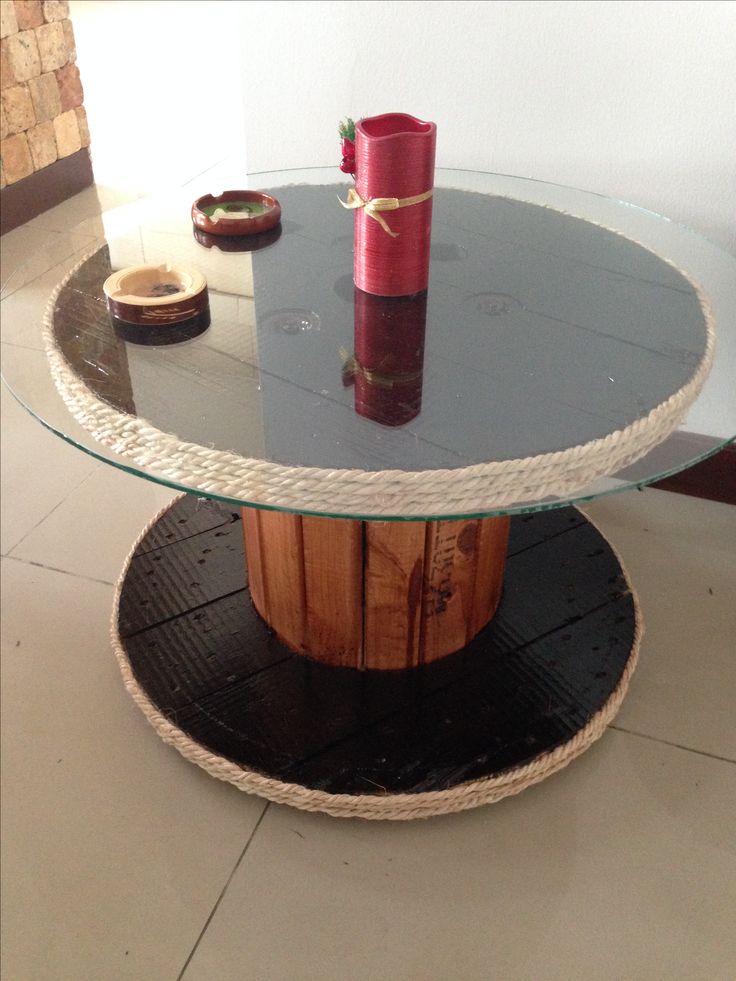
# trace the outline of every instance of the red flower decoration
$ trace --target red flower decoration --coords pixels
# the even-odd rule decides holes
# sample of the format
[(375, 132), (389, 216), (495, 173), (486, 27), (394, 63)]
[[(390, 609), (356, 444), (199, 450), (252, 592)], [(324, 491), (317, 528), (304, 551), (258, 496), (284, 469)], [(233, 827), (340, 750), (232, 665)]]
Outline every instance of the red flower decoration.
[(340, 166), (342, 172), (350, 174), (354, 174), (355, 170), (355, 146), (353, 142), (346, 138), (342, 138), (342, 160)]
[(354, 175), (355, 171), (355, 125), (352, 119), (349, 118), (340, 122), (339, 129), (339, 134), (341, 138), (342, 158), (340, 165), (340, 170), (344, 173)]

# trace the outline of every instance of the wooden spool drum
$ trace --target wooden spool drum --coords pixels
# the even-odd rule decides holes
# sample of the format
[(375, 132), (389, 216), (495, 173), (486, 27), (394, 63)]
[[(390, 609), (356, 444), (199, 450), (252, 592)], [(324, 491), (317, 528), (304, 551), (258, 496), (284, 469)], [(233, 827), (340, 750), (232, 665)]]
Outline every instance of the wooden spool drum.
[(378, 670), (403, 669), (435, 661), (466, 646), (493, 617), (501, 597), (510, 521), (508, 517), (427, 522), (367, 522), (306, 516), (242, 508), (250, 591), (255, 608), (283, 642), (295, 651), (329, 665)]

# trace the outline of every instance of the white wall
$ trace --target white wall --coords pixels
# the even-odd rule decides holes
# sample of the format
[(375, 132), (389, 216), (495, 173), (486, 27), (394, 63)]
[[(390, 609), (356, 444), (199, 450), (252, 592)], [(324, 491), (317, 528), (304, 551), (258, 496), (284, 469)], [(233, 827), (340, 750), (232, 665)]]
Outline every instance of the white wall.
[(93, 166), (97, 184), (142, 193), (180, 185), (228, 154), (242, 153), (243, 116), (241, 99), (239, 5), (215, 0), (205, 3), (175, 0), (71, 0), (70, 6), (92, 143)]
[(323, 164), (339, 159), (335, 124), (343, 115), (361, 116), (399, 109), (438, 122), (438, 164), (518, 174), (595, 190), (653, 209), (690, 225), (736, 253), (736, 4), (733, 0), (646, 2), (603, 2), (438, 0), (295, 0), (236, 2), (176, 0), (72, 0), (71, 7), (92, 138), (93, 163), (98, 183), (142, 192), (182, 183), (229, 154), (244, 170), (245, 150), (250, 171)]
[[(577, 186), (622, 198), (689, 224), (726, 248), (736, 251), (736, 6), (731, 2), (502, 2), (404, 0), (400, 2), (289, 2), (244, 3), (242, 79), (249, 170), (325, 164), (337, 159), (336, 123), (343, 115), (358, 117), (388, 111), (406, 111), (438, 123), (438, 164), (522, 175)], [(258, 46), (253, 34), (274, 42)]]
[[(228, 156), (232, 173), (249, 172), (334, 163), (338, 180), (337, 120), (399, 110), (438, 122), (438, 165), (510, 173), (585, 188), (638, 204), (689, 225), (736, 254), (736, 2), (732, 0), (635, 0), (494, 2), (434, 0), (230, 0), (70, 0), (91, 134), (94, 170), (98, 183), (133, 191), (149, 191), (181, 185)], [(721, 332), (720, 371), (714, 371), (709, 390), (715, 406), (733, 406), (731, 371), (722, 350), (729, 334)]]

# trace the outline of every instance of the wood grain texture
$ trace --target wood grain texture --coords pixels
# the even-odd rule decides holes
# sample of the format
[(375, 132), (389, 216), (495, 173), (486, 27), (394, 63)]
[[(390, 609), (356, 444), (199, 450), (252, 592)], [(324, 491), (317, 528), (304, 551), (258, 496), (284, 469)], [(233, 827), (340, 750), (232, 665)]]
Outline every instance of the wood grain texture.
[(423, 614), (420, 659), (424, 664), (464, 646), (469, 639), (470, 624), (475, 620), (474, 609), (480, 526), (480, 520), (465, 521), (443, 521), (428, 523), (425, 546)]
[(495, 613), (501, 598), (511, 522), (510, 516), (491, 519), (485, 519), (478, 522), (479, 527), (476, 552), (476, 564), (473, 596), (467, 621), (466, 644), (491, 620)]
[(363, 522), (242, 509), (251, 596), (255, 607), (281, 640), (296, 651), (328, 665), (378, 670), (397, 670), (435, 661), (464, 647), (492, 619), (500, 599), (510, 523), (509, 518), (427, 522)]
[(302, 516), (303, 553), (306, 607), (305, 648), (310, 652), (324, 652), (322, 659), (334, 665), (360, 667), (362, 654), (362, 523), (358, 521), (340, 520), (327, 520), (316, 517)]
[[(153, 528), (135, 552), (120, 597), (127, 616), (118, 623), (135, 678), (160, 711), (176, 726), (214, 754), (285, 781), (337, 793), (403, 793), (448, 789), (459, 782), (503, 772), (569, 740), (610, 697), (619, 682), (634, 641), (635, 615), (633, 599), (615, 555), (598, 531), (576, 511), (550, 511), (512, 519), (512, 543), (503, 598), (492, 626), (480, 632), (462, 652), (404, 671), (363, 671), (334, 667), (297, 654), (282, 644), (256, 613), (246, 590), (238, 519), (222, 504), (222, 520), (198, 531), (189, 520), (198, 502), (185, 498), (174, 504), (165, 526)], [(234, 546), (231, 572), (225, 577), (212, 549), (213, 540)], [(157, 607), (140, 603), (151, 596), (151, 582), (170, 583)], [(192, 563), (198, 571), (199, 589), (191, 588)]]
[(267, 620), (266, 600), (264, 586), (264, 576), (260, 526), (260, 511), (254, 508), (243, 507), (241, 511), (249, 588), (252, 601), (257, 611), (263, 618)]
[[(136, 623), (138, 629), (161, 621), (162, 613), (175, 602), (191, 610), (207, 605), (215, 599), (243, 589), (246, 582), (246, 573), (239, 522), (229, 523), (204, 530), (194, 535), (189, 535), (187, 531), (188, 524), (168, 525), (167, 535), (173, 531), (174, 537), (148, 551), (138, 551), (131, 564), (136, 568), (135, 584), (121, 601), (119, 615), (121, 628), (128, 633)], [(169, 556), (167, 549), (175, 543), (177, 547)], [(187, 511), (178, 511), (177, 517), (187, 517)], [(149, 541), (159, 536), (157, 528)]]
[(55, 340), (65, 359), (74, 366), (77, 375), (97, 397), (107, 404), (127, 414), (136, 415), (136, 409), (127, 346), (117, 334), (107, 313), (100, 286), (112, 271), (109, 249), (106, 245), (97, 251), (79, 270), (74, 285), (68, 283), (63, 287), (55, 304), (54, 324)]
[(423, 590), (424, 553), (426, 522), (367, 522), (365, 534), (364, 622), (364, 667), (368, 669), (401, 668), (414, 666), (420, 663), (420, 645)]
[[(306, 651), (306, 600), (301, 516), (289, 513), (257, 511), (257, 542), (247, 547), (248, 562), (260, 560), (260, 583), (256, 572), (256, 589), (254, 597), (252, 582), (251, 592), (256, 608), (282, 641), (294, 650), (302, 653)], [(248, 509), (244, 509), (246, 542), (253, 525), (247, 514)]]
[(225, 528), (230, 525), (238, 525), (240, 517), (238, 508), (228, 509), (212, 501), (191, 496), (184, 499), (187, 505), (174, 512), (168, 510), (159, 520), (146, 540), (146, 549), (150, 551), (214, 529)]

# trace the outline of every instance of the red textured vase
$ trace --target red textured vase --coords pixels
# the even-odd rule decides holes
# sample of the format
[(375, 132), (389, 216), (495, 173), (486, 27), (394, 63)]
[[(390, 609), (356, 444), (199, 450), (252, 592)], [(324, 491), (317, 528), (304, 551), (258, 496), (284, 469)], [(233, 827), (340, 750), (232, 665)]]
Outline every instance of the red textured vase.
[[(361, 290), (380, 296), (404, 296), (418, 293), (428, 287), (432, 207), (430, 196), (420, 202), (378, 212), (381, 221), (371, 215), (369, 208), (361, 207), (355, 210), (354, 282)], [(403, 200), (429, 193), (434, 185), (436, 125), (405, 114), (391, 113), (363, 119), (356, 124), (355, 157), (355, 189), (363, 203), (384, 198)]]
[(427, 300), (426, 292), (406, 297), (380, 297), (356, 289), (354, 300), (354, 356), (351, 361), (347, 383), (354, 385), (356, 413), (383, 425), (394, 427), (406, 424), (419, 415), (422, 399), (423, 369)]

